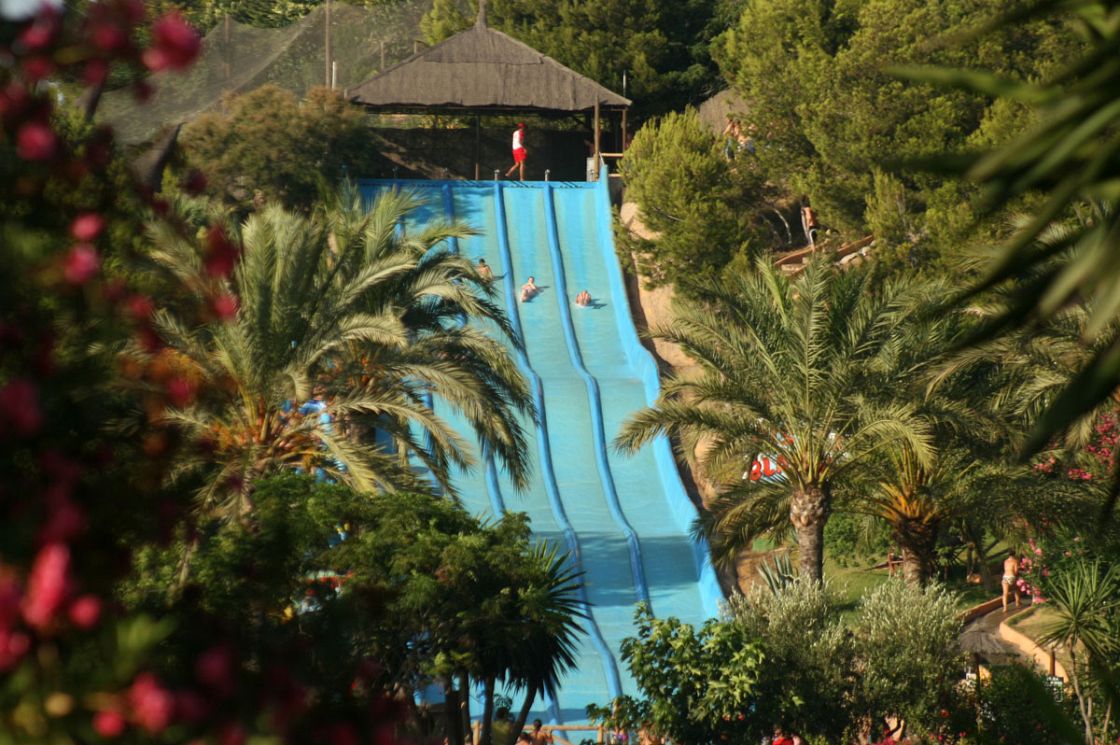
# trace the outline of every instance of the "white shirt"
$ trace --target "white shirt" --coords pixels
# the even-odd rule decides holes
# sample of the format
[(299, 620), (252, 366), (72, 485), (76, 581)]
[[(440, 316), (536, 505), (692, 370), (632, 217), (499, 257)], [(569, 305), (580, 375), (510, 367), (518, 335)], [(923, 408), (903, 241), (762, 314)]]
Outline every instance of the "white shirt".
[(512, 148), (516, 150), (516, 149), (523, 148), (523, 130), (519, 128), (513, 132)]

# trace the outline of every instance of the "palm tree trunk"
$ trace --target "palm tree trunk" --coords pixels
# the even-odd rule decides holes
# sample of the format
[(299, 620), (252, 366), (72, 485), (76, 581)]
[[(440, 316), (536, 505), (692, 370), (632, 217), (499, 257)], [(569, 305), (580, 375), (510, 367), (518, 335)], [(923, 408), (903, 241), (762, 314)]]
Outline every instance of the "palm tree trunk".
[(459, 702), (461, 726), (462, 731), (467, 738), (471, 737), (472, 732), (470, 706), (470, 678), (468, 674), (460, 672), (459, 679), (460, 698)]
[(459, 706), (459, 694), (454, 688), (453, 678), (449, 678), (444, 684), (445, 712), (444, 710), (446, 734), (450, 745), (464, 745)]
[(830, 512), (830, 490), (826, 484), (821, 486), (811, 485), (793, 492), (790, 504), (790, 517), (797, 537), (799, 553), (799, 569), (802, 576), (817, 582), (823, 581), (823, 531)]
[(895, 526), (894, 538), (902, 550), (902, 564), (903, 576), (908, 583), (917, 586), (923, 585), (931, 578), (936, 562), (936, 544), (939, 527), (939, 520), (920, 521), (916, 520), (907, 520)]
[(536, 691), (534, 686), (530, 684), (527, 689), (526, 696), (518, 715), (517, 719), (511, 729), (509, 741), (502, 745), (515, 745), (520, 734), (525, 728), (532, 705), (535, 699)]
[(491, 745), (492, 720), (494, 704), (495, 680), (494, 676), (487, 676), (484, 682), (484, 707), (482, 715), (481, 728), (479, 738), (479, 742), (475, 745)]

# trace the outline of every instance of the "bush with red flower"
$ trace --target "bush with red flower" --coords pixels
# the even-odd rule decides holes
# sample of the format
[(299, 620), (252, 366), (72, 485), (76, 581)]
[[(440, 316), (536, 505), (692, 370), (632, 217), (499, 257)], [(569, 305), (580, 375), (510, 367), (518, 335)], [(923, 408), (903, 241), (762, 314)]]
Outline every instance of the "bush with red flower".
[[(162, 345), (150, 322), (155, 304), (134, 269), (144, 261), (144, 223), (163, 220), (172, 229), (183, 229), (164, 204), (133, 179), (107, 128), (90, 123), (99, 92), (112, 72), (138, 80), (147, 71), (184, 69), (199, 52), (199, 35), (174, 13), (151, 21), (141, 0), (100, 0), (81, 13), (44, 4), (38, 13), (20, 20), (0, 20), (0, 288), (0, 740), (23, 743), (204, 741), (233, 745), (257, 735), (308, 743), (388, 742), (398, 707), (374, 690), (352, 695), (349, 682), (335, 691), (295, 662), (306, 652), (297, 636), (276, 642), (267, 665), (248, 658), (235, 632), (188, 598), (149, 613), (125, 608), (114, 591), (129, 572), (138, 546), (155, 545), (192, 530), (190, 491), (168, 479), (169, 455), (180, 445), (158, 413), (193, 394), (192, 379), (165, 360), (165, 370), (121, 370), (117, 349), (138, 342), (158, 360)], [(132, 372), (160, 381), (142, 396), (125, 391), (118, 380)], [(230, 272), (236, 248), (214, 239), (213, 271)], [(63, 100), (49, 82), (86, 85), (87, 93), (72, 104)], [(213, 312), (220, 316), (235, 311), (237, 298), (215, 297)]]

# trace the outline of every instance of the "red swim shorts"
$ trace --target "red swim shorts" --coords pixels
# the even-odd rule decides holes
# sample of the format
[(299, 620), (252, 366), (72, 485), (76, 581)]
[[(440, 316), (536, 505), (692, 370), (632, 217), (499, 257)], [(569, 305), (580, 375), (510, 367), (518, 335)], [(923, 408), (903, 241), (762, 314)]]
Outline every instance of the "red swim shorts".
[(515, 164), (524, 162), (526, 158), (527, 152), (525, 148), (517, 148), (512, 151)]

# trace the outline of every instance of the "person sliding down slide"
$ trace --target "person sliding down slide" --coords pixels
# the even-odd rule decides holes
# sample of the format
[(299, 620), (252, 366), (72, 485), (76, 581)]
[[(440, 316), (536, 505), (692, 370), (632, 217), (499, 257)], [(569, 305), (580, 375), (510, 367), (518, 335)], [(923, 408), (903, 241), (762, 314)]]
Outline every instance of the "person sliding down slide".
[(586, 307), (591, 306), (592, 298), (588, 290), (583, 290), (576, 296), (575, 301), (576, 305), (582, 307)]
[(531, 299), (540, 292), (540, 288), (535, 284), (535, 280), (533, 276), (530, 276), (527, 281), (522, 287), (520, 293), (520, 302), (526, 302)]

